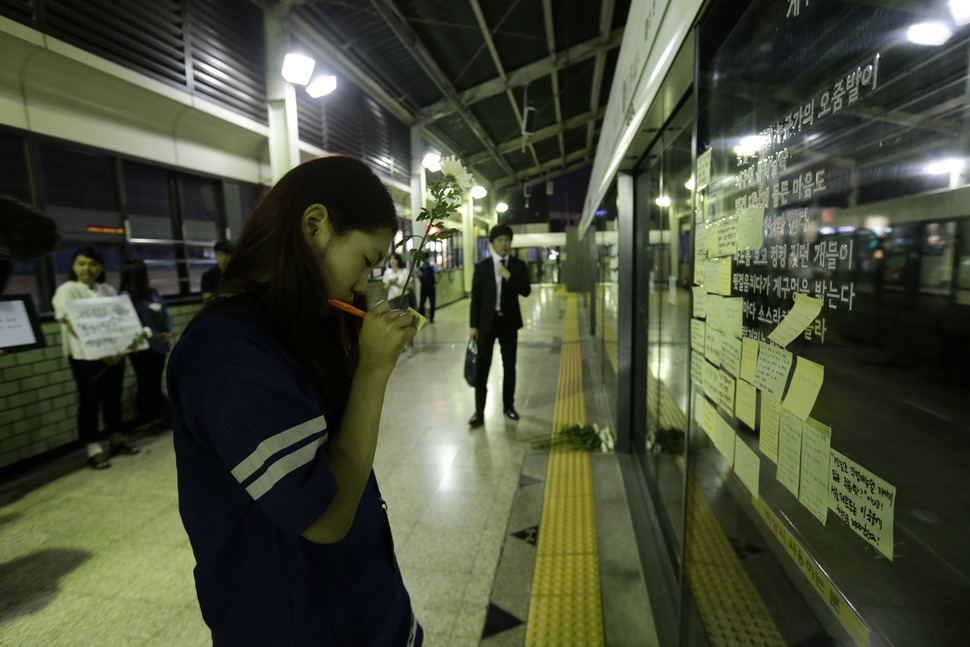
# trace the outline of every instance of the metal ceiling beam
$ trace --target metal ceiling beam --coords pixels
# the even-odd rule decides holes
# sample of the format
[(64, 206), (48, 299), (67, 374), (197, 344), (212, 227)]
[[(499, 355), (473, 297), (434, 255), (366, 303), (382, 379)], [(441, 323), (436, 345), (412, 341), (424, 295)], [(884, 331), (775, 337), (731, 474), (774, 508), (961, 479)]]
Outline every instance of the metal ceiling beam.
[[(461, 104), (466, 106), (507, 91), (511, 88), (528, 84), (537, 79), (553, 74), (557, 71), (598, 55), (603, 55), (620, 46), (624, 30), (620, 28), (609, 33), (607, 37), (598, 37), (508, 73), (505, 78), (496, 77), (462, 92), (457, 95)], [(455, 112), (451, 100), (442, 100), (424, 108), (419, 113), (418, 118), (423, 123), (430, 123)]]
[(494, 190), (498, 191), (507, 187), (524, 184), (529, 184), (542, 179), (554, 171), (559, 174), (564, 175), (589, 165), (586, 159), (589, 154), (588, 150), (581, 150), (570, 154), (564, 158), (557, 159), (537, 167), (511, 177), (506, 177), (492, 184)]
[[(490, 53), (495, 67), (498, 72), (499, 76), (503, 81), (507, 81), (505, 70), (499, 55), (478, 0), (469, 0), (483, 38)], [(523, 121), (522, 114), (518, 106), (511, 87), (505, 91), (513, 113), (520, 126), (520, 131)], [(538, 164), (538, 158), (534, 148), (530, 143), (529, 147), (535, 164)]]
[[(605, 116), (605, 106), (600, 106), (594, 111), (575, 116), (569, 119), (564, 123), (560, 123), (548, 126), (539, 130), (531, 137), (530, 142), (534, 143), (562, 135), (568, 131), (591, 123), (595, 126), (596, 120)], [(521, 145), (519, 137), (500, 143), (497, 147), (499, 152), (504, 155), (517, 150)], [(486, 161), (490, 156), (485, 153), (480, 153), (471, 156), (468, 160), (470, 164), (476, 164)]]
[[(555, 57), (557, 49), (556, 45), (551, 0), (543, 0), (543, 12), (547, 45), (548, 51), (551, 58)], [(558, 125), (563, 122), (560, 98), (560, 91), (557, 72), (553, 72), (550, 76), (552, 87), (552, 93), (554, 104), (555, 120)], [(558, 138), (559, 149), (561, 158), (565, 158), (565, 145), (563, 133), (560, 131)], [(538, 166), (537, 158), (536, 162)]]
[[(590, 111), (595, 112), (599, 104), (605, 72), (606, 60), (606, 52), (601, 52), (596, 57), (590, 99)], [(615, 9), (615, 0), (602, 0), (600, 16), (600, 36), (605, 39), (609, 35)], [(595, 119), (589, 123), (587, 129), (586, 146), (588, 150), (593, 150), (593, 144), (595, 137)]]
[(507, 176), (514, 176), (514, 171), (498, 152), (494, 144), (479, 122), (463, 103), (453, 86), (417, 35), (411, 28), (391, 0), (371, 0), (371, 5), (407, 49), (411, 55), (453, 107), (452, 113), (456, 111), (469, 128), (495, 160)]

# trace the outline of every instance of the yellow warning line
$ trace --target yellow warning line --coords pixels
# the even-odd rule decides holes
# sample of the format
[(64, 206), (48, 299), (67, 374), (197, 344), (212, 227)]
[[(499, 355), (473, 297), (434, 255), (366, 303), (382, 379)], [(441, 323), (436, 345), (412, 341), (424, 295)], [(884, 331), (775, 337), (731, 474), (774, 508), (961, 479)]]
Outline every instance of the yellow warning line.
[[(527, 647), (598, 647), (604, 645), (603, 625), (590, 459), (588, 453), (570, 451), (555, 447), (550, 451), (525, 642)], [(566, 425), (586, 423), (586, 413), (576, 294), (569, 294), (567, 304), (553, 428), (553, 434)]]
[[(712, 647), (743, 645), (747, 647), (783, 647), (785, 643), (760, 595), (741, 564), (740, 560), (716, 518), (699, 484), (693, 476), (688, 475), (688, 488), (686, 558), (686, 573)], [(687, 423), (685, 414), (674, 400), (666, 385), (648, 369), (647, 374), (647, 406), (661, 428), (676, 428), (686, 433)], [(605, 318), (600, 327), (607, 345), (613, 339), (615, 349), (616, 332)], [(677, 456), (676, 464), (684, 471), (683, 456)]]

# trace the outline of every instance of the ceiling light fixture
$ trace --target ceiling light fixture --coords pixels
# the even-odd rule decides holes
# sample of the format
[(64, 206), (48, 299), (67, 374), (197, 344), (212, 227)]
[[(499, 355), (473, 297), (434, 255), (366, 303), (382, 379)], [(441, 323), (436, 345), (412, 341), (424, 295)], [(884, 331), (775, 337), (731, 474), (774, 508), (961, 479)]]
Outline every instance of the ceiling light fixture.
[(483, 187), (478, 184), (471, 189), (470, 193), (473, 198), (478, 199), (484, 198), (487, 194), (487, 190)]
[(337, 88), (337, 80), (335, 76), (331, 75), (317, 76), (306, 88), (307, 94), (314, 99), (331, 93)]
[(296, 53), (290, 53), (285, 56), (281, 73), (283, 77), (287, 82), (299, 85), (306, 85), (310, 80), (315, 65), (315, 61), (311, 57)]
[(442, 159), (440, 155), (432, 152), (425, 155), (422, 161), (422, 166), (430, 171), (435, 172), (440, 171), (441, 167), (440, 163)]
[(948, 27), (942, 23), (936, 22), (929, 22), (912, 25), (907, 32), (907, 38), (913, 43), (921, 45), (936, 46), (944, 44), (950, 37), (952, 33)]

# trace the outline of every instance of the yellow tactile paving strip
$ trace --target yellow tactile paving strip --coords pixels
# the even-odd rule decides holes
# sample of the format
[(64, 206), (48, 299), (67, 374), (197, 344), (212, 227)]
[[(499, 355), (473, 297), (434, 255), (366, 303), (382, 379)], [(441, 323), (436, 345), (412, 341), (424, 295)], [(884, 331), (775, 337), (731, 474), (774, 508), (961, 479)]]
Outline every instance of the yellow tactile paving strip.
[(690, 475), (688, 484), (686, 573), (712, 647), (729, 646), (757, 647), (786, 645), (757, 590), (748, 576), (710, 508), (699, 483)]
[[(686, 558), (686, 574), (712, 647), (756, 647), (785, 646), (784, 641), (757, 590), (744, 570), (737, 555), (717, 521), (696, 479), (689, 474), (688, 490)], [(685, 414), (675, 402), (665, 384), (647, 371), (647, 405), (661, 427), (679, 429), (686, 432), (687, 422)], [(600, 325), (608, 353), (611, 341), (616, 339), (615, 331), (610, 323), (601, 318)], [(683, 471), (684, 467), (682, 456), (677, 456), (677, 464)]]
[[(598, 647), (604, 645), (603, 625), (590, 459), (588, 453), (552, 448), (549, 458), (525, 641), (526, 647)], [(568, 294), (553, 432), (575, 423), (586, 423), (585, 391), (583, 382), (577, 302), (575, 294)]]

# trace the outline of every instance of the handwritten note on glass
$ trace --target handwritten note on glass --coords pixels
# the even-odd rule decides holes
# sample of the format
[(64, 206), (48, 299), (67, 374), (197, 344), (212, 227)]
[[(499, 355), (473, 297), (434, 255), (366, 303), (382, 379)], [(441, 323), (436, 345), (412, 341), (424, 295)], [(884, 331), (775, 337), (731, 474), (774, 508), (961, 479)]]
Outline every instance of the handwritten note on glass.
[(718, 413), (716, 421), (716, 425), (714, 441), (718, 450), (727, 460), (729, 465), (733, 467), (735, 450), (736, 433), (729, 423)]
[(754, 378), (758, 353), (758, 348), (759, 342), (755, 339), (745, 337), (742, 341), (742, 349), (741, 370), (740, 377), (751, 383), (754, 383)]
[(749, 207), (743, 210), (739, 216), (737, 245), (739, 250), (755, 249), (759, 249), (762, 245), (764, 237), (764, 231), (765, 209), (763, 205), (756, 207)]
[(832, 510), (855, 532), (862, 537), (889, 559), (893, 560), (893, 534), (894, 512), (896, 488), (874, 474), (835, 450), (831, 450), (831, 474), (829, 503)]
[(761, 401), (761, 418), (760, 443), (759, 448), (764, 455), (774, 462), (778, 463), (778, 449), (781, 402), (762, 392)]
[(790, 412), (781, 408), (778, 453), (777, 479), (797, 498), (799, 494), (799, 486), (803, 422)]
[(755, 451), (748, 447), (747, 444), (740, 439), (735, 439), (735, 448), (734, 469), (739, 478), (755, 499), (759, 498), (759, 489), (760, 459)]
[(801, 357), (796, 357), (796, 367), (783, 404), (784, 408), (790, 411), (802, 420), (807, 420), (815, 403), (823, 382), (824, 374), (824, 366)]
[(778, 400), (782, 400), (793, 357), (791, 353), (785, 350), (764, 342), (759, 342), (758, 358), (752, 383), (757, 387)]
[(757, 388), (742, 379), (738, 379), (736, 385), (736, 398), (735, 411), (738, 418), (752, 430), (756, 430), (757, 398)]
[(829, 462), (831, 438), (831, 429), (811, 418), (802, 428), (802, 440), (799, 500), (824, 526), (826, 522), (829, 499)]

